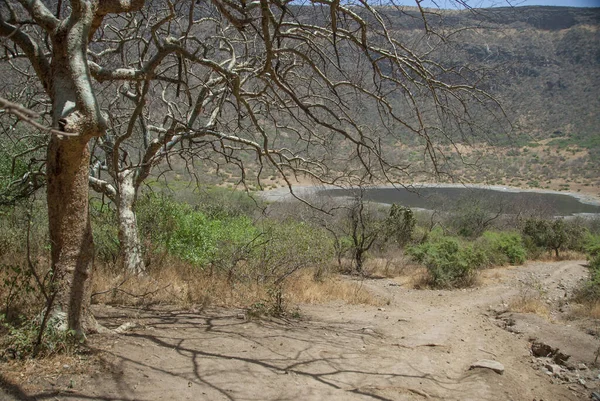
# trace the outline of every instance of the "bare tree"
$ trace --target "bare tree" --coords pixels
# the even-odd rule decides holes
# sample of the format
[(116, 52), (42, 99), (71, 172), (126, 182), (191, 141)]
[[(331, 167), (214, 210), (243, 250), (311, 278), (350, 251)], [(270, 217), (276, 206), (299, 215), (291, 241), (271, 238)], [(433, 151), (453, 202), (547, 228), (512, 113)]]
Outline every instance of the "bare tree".
[[(53, 270), (59, 287), (56, 307), (68, 313), (68, 327), (81, 333), (95, 325), (87, 306), (93, 247), (88, 208), (88, 184), (114, 198), (121, 218), (120, 238), (125, 251), (136, 255), (139, 248), (132, 208), (140, 186), (154, 167), (176, 153), (188, 160), (199, 160), (216, 170), (225, 163), (239, 166), (244, 181), (248, 172), (254, 172), (259, 183), (267, 165), (283, 178), (292, 191), (292, 176), (299, 174), (327, 183), (350, 181), (355, 177), (398, 182), (410, 167), (395, 158), (393, 142), (408, 134), (418, 137), (431, 167), (439, 172), (440, 146), (462, 139), (474, 112), (495, 110), (497, 104), (475, 85), (477, 72), (435, 59), (436, 49), (446, 42), (426, 21), (427, 11), (419, 6), (411, 17), (423, 16), (422, 35), (400, 38), (397, 23), (385, 15), (386, 10), (406, 12), (389, 1), (381, 6), (365, 0), (354, 3), (320, 0), (302, 3), (274, 0), (214, 0), (210, 2), (167, 0), (73, 0), (69, 1), (7, 0), (0, 7), (0, 36), (9, 61), (22, 72), (36, 77), (50, 102), (51, 127), (62, 134), (52, 134), (48, 145), (46, 174)], [(125, 263), (136, 272), (144, 269), (137, 255)], [(90, 173), (91, 155), (96, 158)]]

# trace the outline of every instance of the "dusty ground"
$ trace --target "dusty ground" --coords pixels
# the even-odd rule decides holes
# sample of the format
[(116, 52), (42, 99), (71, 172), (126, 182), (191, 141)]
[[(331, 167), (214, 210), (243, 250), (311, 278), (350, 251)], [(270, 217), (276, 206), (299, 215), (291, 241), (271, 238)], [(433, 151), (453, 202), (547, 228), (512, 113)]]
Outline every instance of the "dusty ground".
[[(565, 297), (586, 273), (581, 260), (549, 263), (532, 263), (522, 267), (487, 270), (478, 288), (457, 291), (408, 290), (401, 282), (390, 279), (365, 280), (364, 285), (390, 303), (383, 307), (334, 304), (301, 307), (302, 318), (298, 320), (247, 320), (242, 311), (217, 309), (172, 311), (162, 308), (144, 310), (101, 306), (97, 310), (98, 319), (105, 325), (114, 328), (126, 322), (134, 322), (137, 326), (120, 335), (97, 335), (90, 338), (90, 346), (95, 355), (77, 365), (86, 367), (77, 374), (67, 362), (52, 373), (12, 373), (9, 366), (2, 367), (4, 386), (14, 394), (7, 399), (96, 400), (416, 400), (432, 399), (453, 400), (588, 400), (593, 391), (600, 391), (599, 370), (592, 367), (599, 342), (593, 336), (593, 323), (564, 320), (571, 312)], [(532, 295), (551, 307), (547, 317), (506, 312), (509, 301)], [(494, 360), (504, 364), (504, 374), (481, 368), (469, 370), (471, 364), (482, 359)], [(534, 342), (553, 355), (534, 357), (530, 348)]]

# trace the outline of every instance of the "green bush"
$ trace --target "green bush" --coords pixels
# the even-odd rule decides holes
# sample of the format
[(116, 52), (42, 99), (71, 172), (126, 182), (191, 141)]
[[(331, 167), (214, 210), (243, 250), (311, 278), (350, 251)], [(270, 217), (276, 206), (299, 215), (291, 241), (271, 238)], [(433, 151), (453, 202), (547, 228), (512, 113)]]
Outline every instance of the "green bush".
[(277, 285), (293, 272), (304, 267), (320, 267), (333, 256), (333, 244), (325, 230), (295, 220), (277, 221), (268, 219), (256, 224), (247, 214), (215, 212), (209, 214), (203, 209), (176, 202), (171, 197), (163, 195), (146, 195), (140, 202), (137, 209), (141, 233), (151, 241), (156, 250), (167, 252), (199, 267), (227, 274), (230, 279), (249, 279), (259, 282)]
[(426, 266), (429, 272), (432, 286), (441, 288), (462, 287), (472, 285), (478, 268), (486, 262), (485, 254), (471, 245), (463, 245), (458, 239), (450, 237), (440, 237), (436, 234), (430, 241), (424, 243), (413, 247), (408, 248), (408, 253), (416, 261)]
[(412, 210), (411, 209), (394, 203), (390, 208), (389, 214), (383, 224), (386, 240), (391, 240), (399, 246), (403, 247), (413, 239), (416, 223), (416, 219)]
[(220, 218), (244, 216), (252, 216), (255, 211), (263, 207), (261, 200), (253, 197), (245, 191), (236, 190), (227, 188), (215, 187), (210, 187), (199, 192), (197, 198), (192, 203), (198, 210), (203, 212), (208, 216), (212, 218)]
[(522, 232), (526, 238), (526, 242), (530, 250), (535, 254), (536, 248), (554, 251), (556, 257), (559, 257), (559, 251), (564, 250), (574, 250), (579, 251), (583, 250), (584, 245), (584, 241), (588, 233), (587, 228), (582, 225), (579, 220), (569, 221), (562, 219), (556, 219), (550, 220), (533, 218), (525, 221)]
[(585, 301), (600, 301), (600, 235), (589, 235), (586, 241), (586, 252), (588, 256), (589, 278), (583, 286), (579, 294), (578, 299)]
[(494, 232), (486, 231), (476, 243), (478, 247), (484, 252), (489, 265), (504, 265), (508, 263), (515, 265), (525, 263), (527, 256), (527, 251), (520, 234), (515, 232)]
[(250, 264), (263, 282), (269, 282), (277, 286), (286, 278), (297, 270), (309, 267), (314, 267), (318, 270), (322, 269), (331, 259), (335, 253), (332, 239), (324, 229), (293, 220), (280, 221), (268, 220), (262, 224), (260, 241), (262, 245), (254, 250)]
[(170, 253), (196, 265), (203, 266), (213, 263), (218, 259), (226, 258), (229, 256), (226, 251), (245, 246), (257, 236), (258, 232), (248, 217), (243, 216), (231, 218), (212, 219), (201, 212), (194, 211), (182, 206), (173, 217), (175, 228), (171, 236), (167, 239), (166, 246)]
[(94, 200), (90, 202), (90, 212), (96, 257), (101, 261), (105, 263), (116, 263), (119, 254), (118, 224), (115, 210), (109, 206)]
[(152, 243), (154, 252), (167, 252), (199, 267), (205, 267), (212, 264), (225, 265), (225, 259), (232, 258), (237, 249), (242, 249), (258, 235), (258, 231), (250, 218), (244, 215), (231, 215), (219, 213), (210, 216), (196, 207), (174, 201), (172, 197), (162, 194), (148, 194), (140, 199), (136, 208), (139, 227), (141, 235)]

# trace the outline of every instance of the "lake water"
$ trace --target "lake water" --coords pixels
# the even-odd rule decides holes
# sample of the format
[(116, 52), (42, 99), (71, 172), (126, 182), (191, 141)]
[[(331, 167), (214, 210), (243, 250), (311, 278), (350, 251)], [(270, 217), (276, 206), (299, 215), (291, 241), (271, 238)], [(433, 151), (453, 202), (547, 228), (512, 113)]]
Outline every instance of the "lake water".
[[(423, 187), (411, 189), (398, 188), (370, 188), (364, 190), (364, 198), (370, 201), (387, 204), (397, 203), (408, 207), (435, 210), (450, 210), (467, 203), (479, 205), (497, 210), (502, 210), (502, 213), (510, 214), (534, 210), (544, 214), (550, 214), (556, 216), (567, 216), (579, 214), (600, 214), (600, 204), (585, 203), (580, 201), (577, 197), (565, 194), (524, 191), (502, 190), (467, 187), (443, 187)], [(357, 192), (347, 189), (323, 189), (316, 192), (321, 196), (350, 197)]]

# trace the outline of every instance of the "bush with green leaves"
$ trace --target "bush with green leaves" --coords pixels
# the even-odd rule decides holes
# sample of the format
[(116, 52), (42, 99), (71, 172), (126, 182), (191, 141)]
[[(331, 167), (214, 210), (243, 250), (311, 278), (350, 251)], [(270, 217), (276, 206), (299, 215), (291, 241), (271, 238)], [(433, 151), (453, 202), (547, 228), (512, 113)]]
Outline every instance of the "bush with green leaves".
[(21, 200), (29, 198), (38, 189), (44, 186), (43, 162), (45, 159), (44, 147), (48, 139), (48, 135), (36, 135), (31, 132), (28, 127), (21, 124), (11, 128), (15, 130), (0, 143), (0, 205), (11, 205)]
[(199, 267), (206, 267), (213, 263), (232, 256), (227, 251), (233, 252), (236, 248), (242, 248), (253, 241), (258, 234), (257, 229), (250, 218), (244, 215), (231, 215), (220, 213), (209, 215), (195, 207), (174, 201), (172, 197), (161, 194), (151, 194), (141, 198), (137, 208), (139, 227), (143, 237), (148, 238), (153, 245), (155, 251), (165, 251)]
[(94, 247), (97, 259), (105, 263), (115, 264), (119, 256), (118, 223), (115, 209), (96, 200), (90, 201), (90, 215), (93, 229), (92, 230), (94, 238)]
[(586, 252), (588, 256), (589, 278), (585, 283), (579, 292), (578, 296), (579, 300), (591, 302), (596, 302), (600, 301), (600, 235), (596, 234), (597, 235), (589, 235), (586, 241)]
[(269, 283), (277, 287), (289, 276), (300, 269), (311, 267), (321, 269), (330, 261), (334, 254), (334, 248), (332, 239), (324, 229), (302, 222), (289, 219), (284, 221), (265, 220), (260, 227), (261, 234), (260, 239), (261, 246), (256, 247), (252, 255), (252, 259), (249, 263), (258, 275), (257, 278), (264, 282)]
[(428, 270), (430, 277), (430, 282), (433, 287), (444, 288), (463, 287), (472, 285), (476, 276), (478, 268), (485, 264), (486, 260), (485, 254), (471, 244), (463, 244), (459, 239), (451, 237), (440, 235), (439, 229), (435, 232), (427, 242), (408, 248), (408, 254), (416, 261), (425, 265)]
[(175, 221), (175, 229), (165, 243), (170, 253), (198, 266), (206, 266), (218, 260), (229, 257), (229, 252), (253, 242), (259, 233), (249, 217), (244, 216), (217, 219), (208, 217), (203, 213), (182, 206), (173, 217)]
[(475, 243), (477, 247), (483, 251), (488, 265), (495, 266), (510, 264), (516, 265), (523, 264), (527, 258), (527, 251), (520, 234), (516, 232), (506, 232), (486, 231)]
[(83, 339), (77, 339), (76, 332), (69, 330), (64, 330), (51, 321), (49, 321), (40, 336), (40, 317), (32, 319), (23, 319), (22, 323), (18, 325), (7, 321), (4, 315), (0, 315), (0, 326), (5, 333), (0, 342), (0, 345), (4, 351), (4, 356), (13, 359), (25, 359), (30, 357), (43, 356), (48, 356), (58, 354), (73, 353), (82, 343)]
[(525, 221), (523, 227), (522, 232), (531, 251), (535, 254), (535, 248), (541, 249), (545, 249), (549, 251), (554, 251), (556, 258), (560, 256), (559, 251), (564, 250), (575, 250), (579, 251), (583, 250), (584, 242), (588, 232), (587, 228), (581, 224), (579, 220), (569, 221), (562, 218), (552, 219), (552, 220), (532, 218)]
[(387, 241), (392, 241), (399, 246), (403, 247), (412, 240), (416, 224), (416, 219), (413, 212), (410, 208), (402, 206), (394, 203), (390, 208), (389, 214), (383, 224), (385, 235)]
[(211, 218), (220, 218), (242, 216), (252, 216), (256, 210), (260, 210), (263, 206), (261, 199), (253, 196), (246, 191), (236, 190), (229, 188), (223, 188), (214, 186), (198, 191), (196, 199), (190, 202), (191, 204)]

